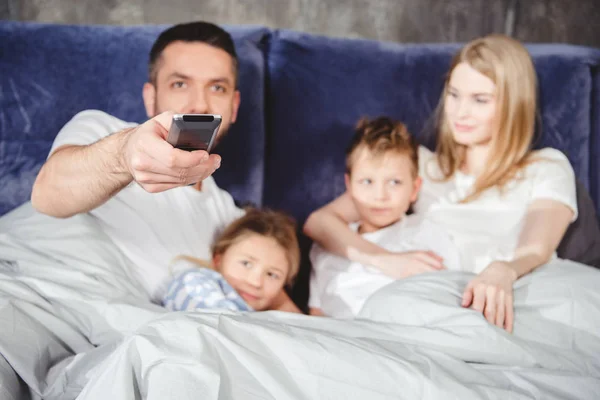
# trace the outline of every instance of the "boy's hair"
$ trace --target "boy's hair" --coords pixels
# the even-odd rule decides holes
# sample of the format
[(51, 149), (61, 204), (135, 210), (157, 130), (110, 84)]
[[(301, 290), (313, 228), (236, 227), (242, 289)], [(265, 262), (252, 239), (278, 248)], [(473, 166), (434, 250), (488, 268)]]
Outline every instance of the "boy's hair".
[(298, 241), (296, 234), (296, 224), (293, 218), (282, 212), (265, 209), (262, 210), (253, 208), (246, 209), (246, 214), (228, 225), (225, 229), (219, 236), (212, 247), (212, 256), (221, 255), (225, 253), (229, 247), (237, 243), (250, 235), (255, 234), (273, 239), (284, 249), (289, 266), (289, 272), (286, 281), (287, 286), (292, 284), (299, 270), (300, 256), (300, 251)]
[(200, 21), (175, 25), (164, 31), (157, 38), (150, 51), (148, 68), (149, 74), (149, 81), (154, 84), (156, 81), (158, 66), (162, 53), (167, 46), (172, 43), (177, 41), (190, 42), (200, 42), (225, 51), (231, 56), (233, 65), (232, 65), (237, 87), (238, 63), (238, 59), (234, 44), (230, 34), (215, 24)]
[(360, 119), (356, 127), (355, 133), (346, 151), (346, 172), (350, 175), (358, 153), (362, 149), (366, 149), (375, 157), (380, 157), (391, 152), (408, 156), (411, 161), (413, 177), (418, 175), (418, 145), (412, 137), (404, 124), (400, 122), (387, 117), (380, 117), (370, 120), (365, 117)]

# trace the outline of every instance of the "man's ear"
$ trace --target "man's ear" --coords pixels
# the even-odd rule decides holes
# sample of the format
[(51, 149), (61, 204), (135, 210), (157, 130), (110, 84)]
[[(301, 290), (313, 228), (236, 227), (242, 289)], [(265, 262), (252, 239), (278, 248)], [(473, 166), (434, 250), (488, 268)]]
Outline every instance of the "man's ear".
[(241, 95), (239, 90), (236, 90), (234, 94), (233, 102), (232, 107), (231, 121), (230, 121), (233, 125), (237, 119), (238, 112), (241, 101)]
[(154, 117), (156, 112), (155, 104), (156, 100), (156, 89), (154, 85), (150, 82), (146, 82), (143, 87), (143, 94), (142, 92), (144, 104), (148, 118)]
[(414, 180), (413, 187), (413, 191), (411, 195), (411, 203), (415, 202), (417, 200), (418, 196), (419, 193), (422, 186), (422, 178), (418, 175)]

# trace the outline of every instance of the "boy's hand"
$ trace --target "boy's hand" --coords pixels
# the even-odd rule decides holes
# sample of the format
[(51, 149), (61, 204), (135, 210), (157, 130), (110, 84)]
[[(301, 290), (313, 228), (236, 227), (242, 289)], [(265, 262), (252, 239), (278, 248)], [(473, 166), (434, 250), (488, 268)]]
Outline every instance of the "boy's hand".
[(399, 253), (395, 253), (389, 252), (375, 255), (362, 253), (353, 248), (348, 248), (348, 255), (351, 260), (366, 265), (372, 266), (380, 270), (386, 275), (395, 279), (400, 279), (423, 273), (441, 270), (447, 269), (443, 264), (443, 259), (432, 251), (410, 251)]

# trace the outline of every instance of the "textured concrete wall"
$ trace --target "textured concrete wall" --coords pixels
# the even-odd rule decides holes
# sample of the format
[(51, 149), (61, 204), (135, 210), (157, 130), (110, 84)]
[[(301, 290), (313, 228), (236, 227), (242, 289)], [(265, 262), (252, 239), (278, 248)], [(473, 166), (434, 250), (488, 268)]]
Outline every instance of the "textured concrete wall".
[(0, 0), (0, 18), (5, 19), (47, 22), (85, 24), (115, 24), (122, 25), (156, 23), (174, 23), (199, 19), (226, 24), (258, 24), (276, 28), (285, 28), (340, 37), (359, 37), (401, 42), (441, 42), (466, 41), (489, 32), (505, 32), (507, 11), (511, 4), (515, 5), (514, 24), (512, 31), (515, 37), (528, 42), (562, 42), (600, 47), (600, 0), (166, 0)]

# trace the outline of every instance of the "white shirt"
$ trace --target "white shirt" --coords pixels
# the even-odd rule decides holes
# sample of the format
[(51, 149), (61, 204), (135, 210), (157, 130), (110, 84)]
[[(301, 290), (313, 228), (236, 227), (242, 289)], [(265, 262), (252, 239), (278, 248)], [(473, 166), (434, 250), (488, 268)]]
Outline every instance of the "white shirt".
[[(310, 255), (313, 269), (311, 273), (309, 307), (321, 309), (327, 316), (338, 318), (353, 318), (358, 314), (367, 299), (375, 292), (395, 280), (374, 269), (327, 252), (317, 244), (313, 244)], [(448, 234), (435, 224), (417, 215), (404, 216), (398, 223), (371, 233), (362, 234), (363, 238), (379, 245), (389, 251), (400, 252), (414, 250), (431, 250), (444, 258), (444, 262), (448, 269), (458, 270), (461, 266), (457, 249)], [(358, 230), (358, 224), (350, 224), (351, 229)]]
[(474, 177), (458, 172), (446, 182), (435, 181), (435, 177), (442, 177), (434, 153), (423, 147), (419, 148), (420, 174), (423, 179), (423, 185), (414, 209), (417, 214), (424, 214), (430, 220), (444, 228), (452, 237), (458, 247), (463, 265), (463, 269), (477, 273), (483, 270), (494, 260), (509, 261), (513, 259), (527, 208), (536, 199), (551, 199), (563, 203), (575, 212), (574, 221), (577, 217), (577, 208), (574, 172), (566, 156), (557, 150), (548, 148), (534, 152), (532, 156), (538, 160), (526, 166), (517, 177), (507, 184), (503, 193), (497, 188), (492, 188), (486, 191), (476, 200), (462, 204), (458, 202), (469, 194), (475, 181)]
[[(198, 191), (191, 187), (181, 187), (154, 194), (148, 193), (135, 182), (126, 187), (104, 204), (89, 213), (97, 218), (105, 231), (132, 262), (141, 282), (154, 302), (160, 303), (170, 279), (168, 266), (174, 257), (183, 254), (203, 259), (210, 260), (210, 247), (219, 230), (243, 215), (243, 211), (235, 206), (233, 199), (227, 192), (219, 188), (211, 176), (203, 181), (202, 191)], [(101, 111), (89, 110), (78, 114), (64, 126), (54, 141), (50, 154), (59, 147), (66, 145), (85, 145), (93, 143), (113, 133), (136, 125), (122, 121)]]

